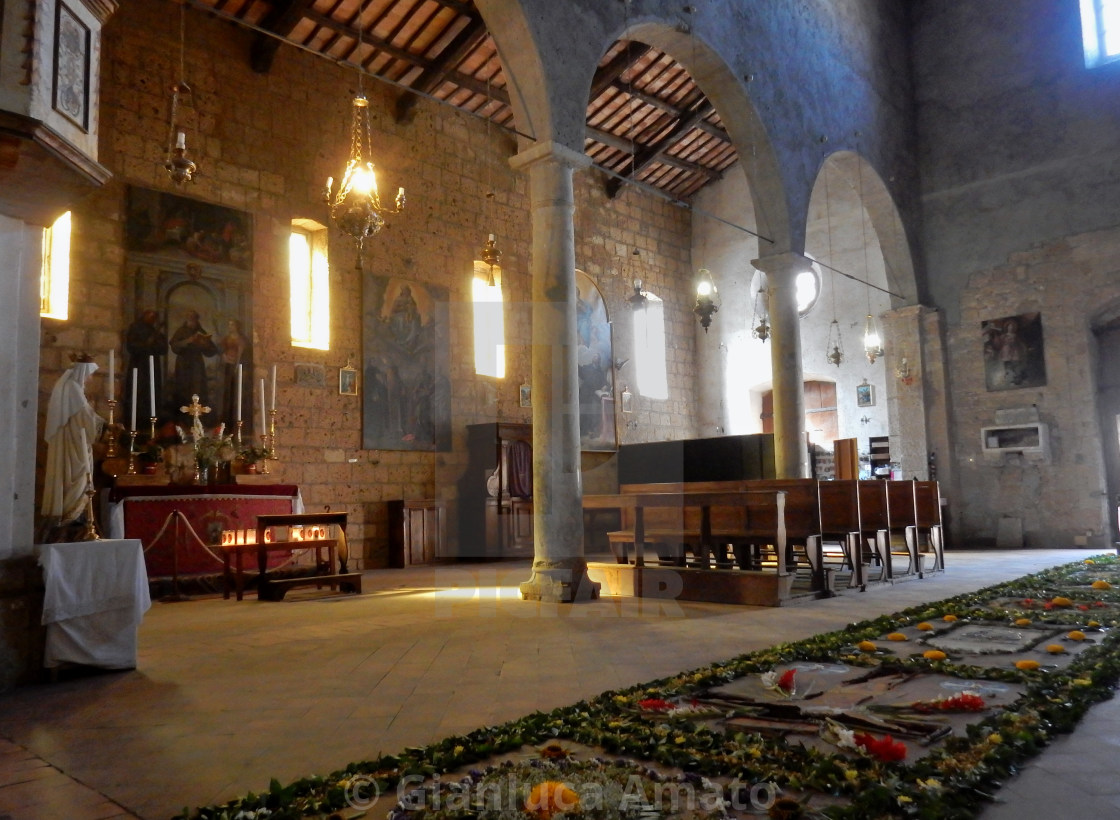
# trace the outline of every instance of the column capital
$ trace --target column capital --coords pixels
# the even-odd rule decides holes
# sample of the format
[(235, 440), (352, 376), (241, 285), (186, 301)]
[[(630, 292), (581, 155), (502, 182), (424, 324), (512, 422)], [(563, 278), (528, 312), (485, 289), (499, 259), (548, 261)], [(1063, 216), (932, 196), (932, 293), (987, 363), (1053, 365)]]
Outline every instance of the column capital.
[(752, 261), (752, 265), (757, 269), (768, 275), (782, 276), (787, 275), (794, 277), (798, 274), (812, 270), (812, 261), (803, 255), (795, 252), (785, 252), (761, 257)]
[(523, 171), (539, 163), (551, 160), (565, 165), (576, 170), (583, 170), (592, 164), (591, 158), (584, 153), (575, 150), (555, 141), (540, 141), (510, 158), (509, 163), (514, 170)]

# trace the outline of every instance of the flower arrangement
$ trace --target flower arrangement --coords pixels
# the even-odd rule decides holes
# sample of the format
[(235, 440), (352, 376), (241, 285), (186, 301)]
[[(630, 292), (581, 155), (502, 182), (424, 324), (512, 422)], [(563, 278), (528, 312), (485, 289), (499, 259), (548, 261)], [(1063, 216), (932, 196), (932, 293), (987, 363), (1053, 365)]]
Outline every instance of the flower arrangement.
[(224, 435), (224, 425), (212, 435), (204, 435), (195, 439), (194, 443), (196, 458), (200, 467), (210, 467), (219, 463), (232, 461), (237, 454), (233, 444), (232, 437)]
[(239, 451), (238, 456), (243, 463), (248, 464), (256, 464), (270, 458), (270, 452), (267, 448), (255, 446), (248, 446)]

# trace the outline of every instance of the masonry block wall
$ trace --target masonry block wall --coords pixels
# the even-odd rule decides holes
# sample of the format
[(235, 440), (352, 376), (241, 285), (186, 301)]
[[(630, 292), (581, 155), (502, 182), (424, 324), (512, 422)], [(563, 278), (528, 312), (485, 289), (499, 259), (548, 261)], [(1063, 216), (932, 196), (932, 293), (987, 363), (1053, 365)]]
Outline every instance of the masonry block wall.
[[(278, 367), (277, 478), (300, 485), (307, 510), (346, 510), (365, 566), (386, 565), (388, 499), (443, 497), (453, 513), (456, 482), (465, 464), (465, 425), (498, 419), (529, 421), (531, 410), (519, 407), (518, 386), (530, 376), (528, 180), (507, 167), (517, 145), (505, 131), (450, 108), (422, 100), (409, 124), (395, 124), (391, 115), (394, 90), (368, 79), (364, 86), (373, 114), (379, 183), (385, 191), (403, 184), (410, 200), (404, 212), (367, 245), (362, 263), (367, 275), (388, 275), (446, 287), (450, 295), (453, 444), (450, 452), (362, 450), (361, 398), (338, 394), (337, 371), (351, 359), (358, 365), (362, 347), (362, 287), (353, 243), (331, 230), (331, 351), (314, 351), (289, 345), (287, 242), (293, 217), (329, 222), (321, 194), (327, 176), (339, 177), (349, 143), (350, 102), (357, 87), (357, 73), (283, 46), (267, 76), (253, 73), (247, 64), (251, 35), (233, 25), (187, 10), (185, 78), (194, 92), (196, 119), (187, 118), (189, 153), (201, 166), (195, 181), (177, 190), (162, 167), (167, 145), (170, 87), (178, 78), (178, 6), (161, 2), (124, 4), (105, 29), (100, 159), (116, 179), (74, 210), (70, 319), (44, 322), (40, 386), (40, 433), (51, 389), (74, 352), (89, 351), (102, 365), (87, 393), (105, 416), (107, 350), (120, 348), (135, 279), (125, 252), (125, 216), (129, 185), (180, 194), (250, 212), (253, 218), (253, 383)], [(695, 423), (686, 397), (694, 367), (688, 213), (656, 197), (629, 190), (614, 201), (606, 199), (599, 172), (577, 173), (577, 263), (598, 282), (612, 319), (616, 357), (633, 355), (621, 263), (629, 248), (640, 247), (648, 286), (666, 300), (670, 400), (636, 402), (638, 429), (619, 429), (622, 441), (690, 436)], [(490, 231), (500, 238), (507, 317), (507, 378), (496, 380), (474, 374), (471, 299), (472, 264)], [(324, 389), (296, 385), (296, 364), (320, 365), (327, 375)], [(611, 454), (586, 454), (585, 467), (610, 474)], [(484, 196), (491, 187), (496, 193), (491, 207)]]

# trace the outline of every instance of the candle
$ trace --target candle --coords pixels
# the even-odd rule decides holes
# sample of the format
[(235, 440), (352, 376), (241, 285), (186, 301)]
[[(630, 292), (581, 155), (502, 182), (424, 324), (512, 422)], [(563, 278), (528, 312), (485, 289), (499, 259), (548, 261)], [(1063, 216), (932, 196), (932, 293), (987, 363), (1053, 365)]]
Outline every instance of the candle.
[(242, 370), (243, 366), (240, 362), (237, 366), (237, 372), (236, 376), (237, 380), (236, 387), (236, 412), (235, 421), (241, 422), (242, 418)]
[(110, 348), (109, 355), (109, 365), (108, 388), (108, 398), (111, 402), (115, 397), (115, 351)]
[(132, 368), (131, 409), (131, 425), (130, 430), (137, 431), (137, 390), (138, 372), (137, 368)]
[(261, 435), (266, 435), (267, 433), (265, 394), (265, 380), (263, 377), (260, 381), (260, 415), (261, 427), (259, 433)]
[(154, 355), (149, 355), (149, 379), (151, 416), (156, 418), (157, 414), (156, 410), (155, 385), (155, 366)]
[(271, 370), (271, 400), (270, 409), (275, 411), (276, 407), (276, 393), (277, 371), (277, 367), (274, 363)]
[(176, 144), (176, 149), (185, 149), (185, 131), (178, 131), (177, 135)]

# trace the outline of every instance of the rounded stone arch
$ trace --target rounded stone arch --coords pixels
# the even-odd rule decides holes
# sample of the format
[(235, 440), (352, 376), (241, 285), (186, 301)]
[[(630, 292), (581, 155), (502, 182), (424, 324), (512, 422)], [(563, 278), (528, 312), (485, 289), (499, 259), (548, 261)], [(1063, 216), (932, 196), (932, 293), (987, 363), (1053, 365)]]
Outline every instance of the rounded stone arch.
[(630, 27), (621, 31), (608, 45), (623, 38), (644, 42), (670, 55), (682, 65), (717, 111), (735, 147), (740, 167), (745, 174), (754, 207), (755, 229), (763, 238), (759, 240), (759, 255), (769, 256), (803, 248), (803, 236), (795, 236), (789, 210), (789, 200), (777, 157), (765, 126), (743, 84), (721, 55), (694, 31), (684, 30), (677, 24), (644, 19), (630, 21)]
[(885, 281), (872, 283), (891, 291), (891, 308), (897, 308), (918, 303), (918, 288), (911, 246), (897, 204), (875, 168), (857, 152), (845, 149), (828, 154), (822, 161), (815, 178), (809, 208), (813, 210), (818, 197), (824, 195), (824, 179), (826, 174), (833, 173), (852, 188), (867, 213), (868, 225), (881, 252), (884, 266)]

